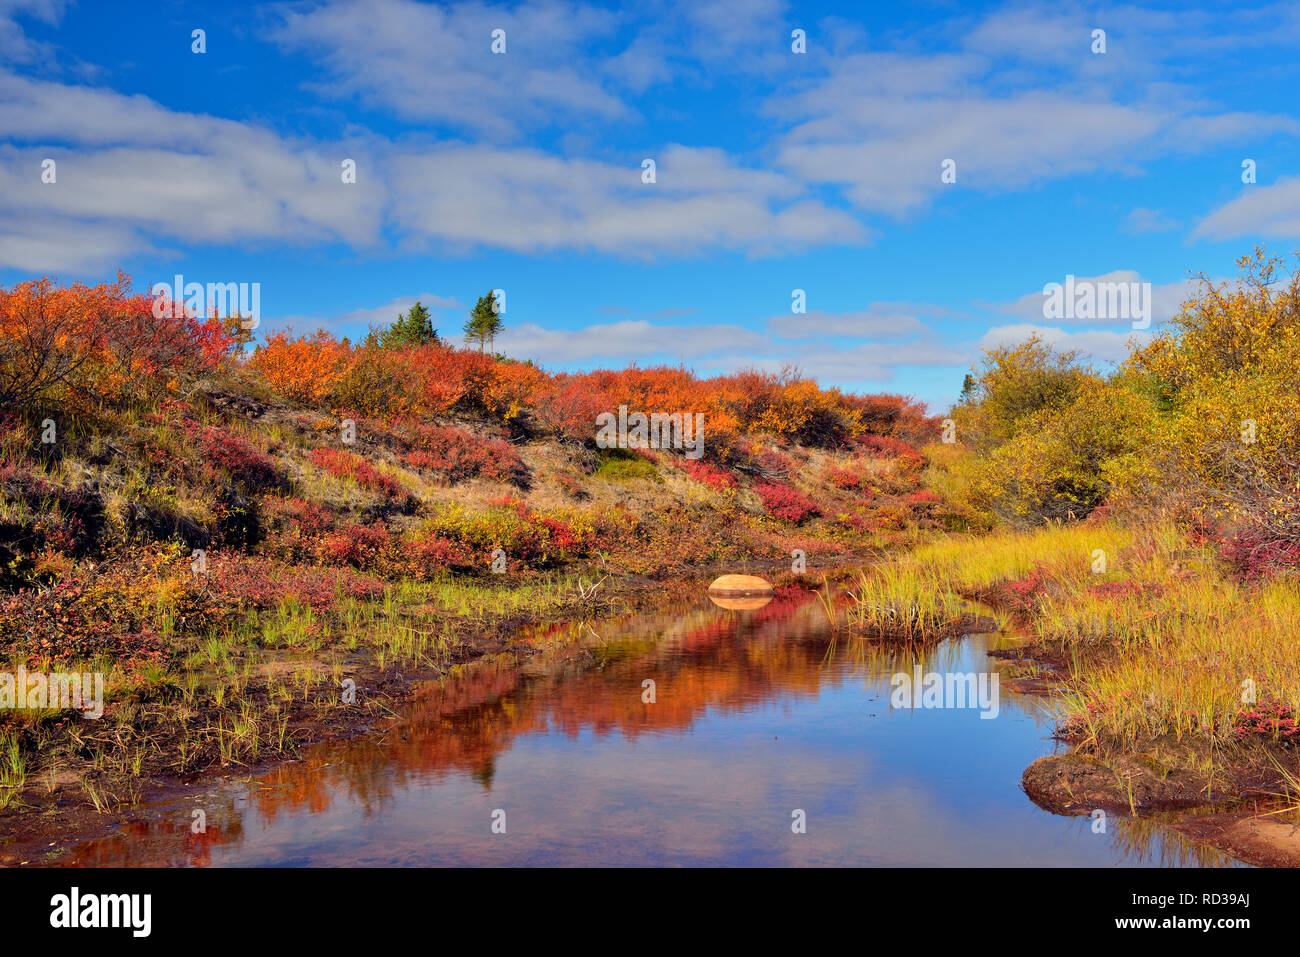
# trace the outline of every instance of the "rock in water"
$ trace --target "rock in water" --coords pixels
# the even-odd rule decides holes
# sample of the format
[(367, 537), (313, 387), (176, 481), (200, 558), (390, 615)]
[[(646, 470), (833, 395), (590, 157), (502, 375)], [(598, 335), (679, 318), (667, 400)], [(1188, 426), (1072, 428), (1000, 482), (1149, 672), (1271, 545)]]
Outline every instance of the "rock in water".
[(761, 577), (748, 575), (728, 574), (719, 577), (712, 582), (708, 590), (711, 596), (728, 597), (750, 597), (771, 596), (773, 592), (773, 586)]

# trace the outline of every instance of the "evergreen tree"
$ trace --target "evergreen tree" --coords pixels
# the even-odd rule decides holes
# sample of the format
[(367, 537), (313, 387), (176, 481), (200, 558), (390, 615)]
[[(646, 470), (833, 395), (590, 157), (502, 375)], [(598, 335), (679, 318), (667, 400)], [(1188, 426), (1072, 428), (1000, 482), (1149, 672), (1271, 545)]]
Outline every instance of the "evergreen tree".
[(496, 299), (494, 290), (490, 290), (484, 295), (479, 297), (470, 313), (464, 328), (466, 341), (477, 341), (481, 351), (485, 351), (488, 341), (494, 342), (495, 336), (503, 330), (504, 324), (496, 308)]
[(965, 402), (970, 400), (976, 384), (973, 376), (968, 372), (964, 379), (960, 395), (960, 401)]
[(386, 329), (376, 332), (373, 329), (368, 341), (385, 348), (426, 345), (440, 341), (436, 330), (432, 325), (430, 310), (417, 301), (405, 314), (400, 314), (392, 325)]
[(438, 330), (433, 328), (433, 319), (429, 315), (429, 308), (418, 302), (406, 311), (406, 315), (400, 317), (380, 336), (381, 346), (425, 346), (438, 341)]

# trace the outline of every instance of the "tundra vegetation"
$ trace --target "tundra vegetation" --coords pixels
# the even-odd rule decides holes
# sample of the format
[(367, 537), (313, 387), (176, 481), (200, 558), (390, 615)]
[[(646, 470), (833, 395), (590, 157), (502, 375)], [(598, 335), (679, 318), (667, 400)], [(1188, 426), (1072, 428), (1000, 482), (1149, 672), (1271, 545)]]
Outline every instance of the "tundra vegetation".
[[(557, 374), (488, 349), (501, 324), (489, 294), (480, 298), (465, 329), (478, 348), (460, 348), (439, 337), (422, 305), (356, 344), (324, 333), (272, 332), (253, 351), (237, 318), (157, 317), (125, 278), (96, 287), (31, 281), (0, 292), (0, 667), (106, 673), (109, 700), (98, 723), (57, 711), (0, 713), (0, 805), (13, 815), (51, 800), (105, 807), (135, 800), (158, 777), (275, 758), (314, 736), (381, 720), (410, 677), (439, 676), (487, 650), (524, 648), (530, 625), (609, 613), (727, 569), (790, 570), (793, 554), (807, 556), (809, 589), (819, 569), (858, 568), (822, 605), (834, 624), (862, 636), (923, 641), (962, 630), (974, 598), (1029, 635), (1032, 655), (1063, 693), (1061, 731), (1082, 754), (1103, 763), (1141, 754), (1145, 768), (1198, 774), (1207, 797), (1290, 788), (1300, 691), (1295, 578), (1300, 560), (1300, 277), (1257, 249), (1229, 284), (1209, 281), (1119, 367), (1103, 371), (1038, 339), (989, 351), (966, 378), (945, 443), (941, 421), (904, 396), (847, 394), (796, 374), (749, 371), (706, 379), (674, 366)], [(704, 414), (704, 457), (672, 449), (597, 448), (597, 418), (620, 408)]]
[(1190, 785), (1177, 803), (1207, 802), (1244, 795), (1282, 795), (1288, 807), (1297, 805), (1294, 743), (1300, 698), (1300, 600), (1295, 586), (1300, 563), (1300, 430), (1300, 273), (1258, 248), (1238, 261), (1238, 279), (1216, 283), (1205, 277), (1177, 314), (1113, 371), (1102, 373), (1039, 340), (987, 352), (952, 413), (959, 441), (947, 447), (933, 487), (954, 509), (964, 509), (987, 530), (976, 543), (956, 536), (929, 543), (903, 558), (905, 568), (1012, 612), (1035, 643), (1033, 655), (1051, 662), (1065, 692), (1061, 732), (1080, 755), (1116, 770), (1121, 789), (1132, 791), (1133, 780), (1185, 774)]
[[(421, 303), (355, 344), (326, 334), (271, 333), (251, 351), (246, 323), (165, 311), (161, 318), (121, 275), (112, 284), (61, 286), (45, 278), (0, 291), (0, 670), (103, 672), (107, 678), (105, 713), (97, 722), (52, 709), (0, 711), (0, 804), (13, 814), (55, 803), (103, 808), (138, 800), (154, 781), (215, 766), (241, 766), (289, 753), (311, 738), (380, 722), (413, 678), (442, 676), (485, 650), (526, 649), (531, 625), (608, 613), (739, 562), (789, 569), (796, 549), (821, 565), (862, 560), (968, 521), (927, 492), (924, 446), (937, 435), (937, 422), (905, 397), (847, 395), (786, 371), (701, 378), (682, 368), (638, 368), (561, 375), (492, 353), (502, 321), (490, 294), (480, 297), (466, 327), (474, 345), (460, 349), (440, 336)], [(598, 416), (621, 408), (703, 414), (706, 454), (689, 459), (682, 449), (601, 449), (595, 441)]]

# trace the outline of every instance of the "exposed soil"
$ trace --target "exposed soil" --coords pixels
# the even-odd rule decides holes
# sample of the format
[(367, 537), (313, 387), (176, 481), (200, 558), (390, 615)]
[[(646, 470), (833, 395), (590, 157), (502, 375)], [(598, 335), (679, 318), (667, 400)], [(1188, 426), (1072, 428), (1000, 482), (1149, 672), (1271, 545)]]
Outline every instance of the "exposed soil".
[[(1251, 865), (1300, 867), (1300, 829), (1269, 813), (1276, 808), (1284, 784), (1263, 745), (1238, 749), (1234, 754), (1217, 756), (1218, 771), (1212, 779), (1189, 769), (1205, 756), (1190, 744), (1148, 741), (1132, 752), (1117, 754), (1091, 754), (1078, 751), (1041, 757), (1023, 771), (1022, 786), (1029, 798), (1042, 809), (1065, 816), (1086, 816), (1099, 809), (1111, 814), (1144, 815), (1162, 812), (1194, 812), (1173, 815), (1167, 826)], [(1067, 676), (1067, 659), (1042, 643), (1028, 643), (1019, 647), (991, 652), (989, 656), (1031, 666), (1038, 673), (1025, 678), (1004, 679), (1002, 683), (1017, 693), (1045, 695), (1059, 693)]]
[(1062, 815), (1086, 815), (1097, 809), (1125, 814), (1138, 812), (1189, 808), (1207, 803), (1207, 781), (1188, 771), (1159, 768), (1137, 757), (1125, 755), (1106, 763), (1089, 756), (1072, 753), (1046, 756), (1033, 762), (1022, 775), (1022, 784), (1029, 797), (1040, 807)]
[(1246, 863), (1262, 867), (1300, 867), (1300, 825), (1279, 820), (1277, 816), (1271, 815), (1262, 807), (1258, 810), (1239, 810), (1217, 813), (1187, 815), (1171, 825), (1174, 829), (1196, 840), (1229, 854)]

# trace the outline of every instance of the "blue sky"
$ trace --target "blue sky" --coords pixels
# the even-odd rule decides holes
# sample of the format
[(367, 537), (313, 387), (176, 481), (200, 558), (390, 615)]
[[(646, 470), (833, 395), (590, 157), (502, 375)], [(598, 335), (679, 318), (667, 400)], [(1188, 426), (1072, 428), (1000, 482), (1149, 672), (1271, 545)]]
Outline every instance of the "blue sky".
[[(1126, 354), (1131, 321), (1044, 320), (1042, 287), (1071, 275), (1152, 282), (1157, 323), (1175, 309), (1190, 272), (1229, 277), (1235, 259), (1259, 241), (1284, 254), (1300, 247), (1300, 178), (1297, 174), (1300, 3), (1246, 6), (1015, 4), (797, 4), (766, 0), (641, 3), (626, 8), (571, 0), (514, 4), (333, 1), (281, 4), (0, 0), (0, 285), (37, 275), (101, 281), (123, 268), (143, 290), (180, 272), (188, 281), (261, 283), (261, 326), (357, 336), (417, 298), (432, 306), (441, 332), (456, 334), (478, 294), (505, 289), (507, 330), (497, 349), (556, 368), (683, 362), (702, 373), (788, 365), (847, 390), (904, 392), (945, 408), (982, 348), (1038, 332), (1104, 363)], [(806, 291), (807, 313), (791, 313), (792, 290)], [(56, 182), (41, 182), (42, 160), (55, 159)], [(356, 161), (356, 183), (342, 183), (342, 160)], [(805, 30), (807, 53), (792, 52), (792, 30)], [(956, 162), (956, 183), (940, 182), (943, 160)], [(192, 53), (194, 29), (205, 30), (206, 53)], [(1244, 159), (1255, 160), (1256, 183), (1242, 183)], [(656, 161), (655, 183), (641, 181), (644, 159)], [(491, 52), (494, 29), (505, 30), (505, 53)], [(1105, 30), (1106, 52), (1092, 52), (1095, 29)]]

